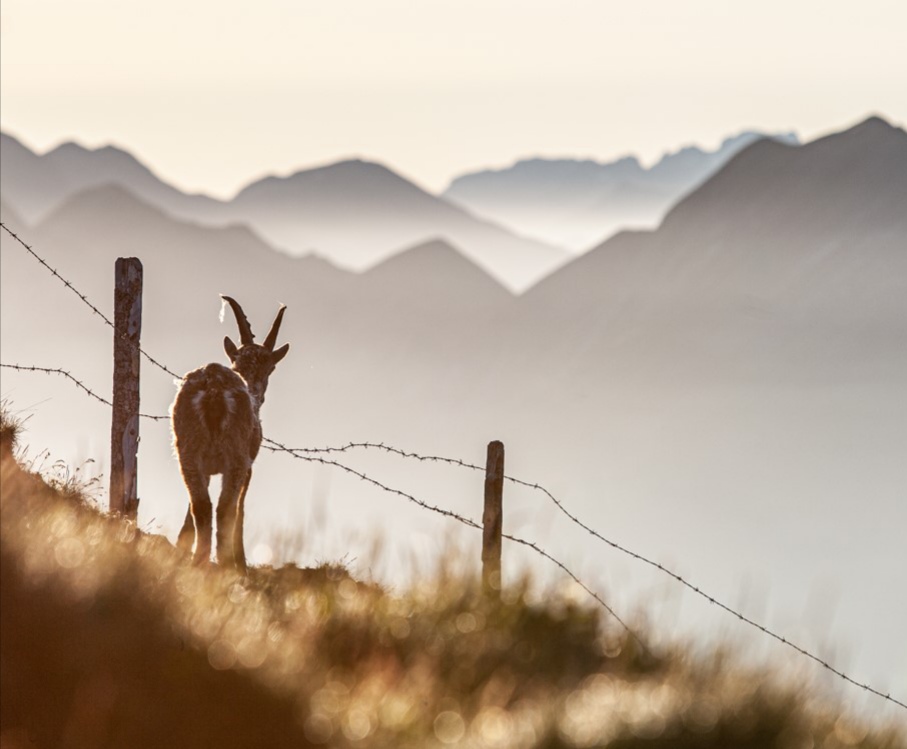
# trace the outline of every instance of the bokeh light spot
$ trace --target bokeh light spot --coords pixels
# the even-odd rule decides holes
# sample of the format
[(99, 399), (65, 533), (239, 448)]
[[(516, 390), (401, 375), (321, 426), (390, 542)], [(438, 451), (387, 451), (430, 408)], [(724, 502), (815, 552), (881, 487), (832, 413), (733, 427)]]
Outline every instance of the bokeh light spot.
[(304, 730), (306, 736), (312, 743), (319, 744), (327, 743), (331, 738), (333, 734), (333, 725), (331, 719), (325, 715), (320, 713), (314, 713), (305, 721)]
[(78, 538), (67, 538), (58, 544), (55, 549), (55, 557), (58, 564), (62, 567), (68, 569), (72, 569), (81, 565), (85, 556), (85, 551), (83, 543)]
[(461, 740), (465, 733), (465, 725), (463, 719), (457, 712), (449, 711), (443, 711), (435, 718), (434, 725), (434, 732), (439, 741), (445, 744), (452, 744)]
[(270, 546), (264, 543), (259, 543), (252, 549), (251, 562), (255, 565), (269, 565), (273, 560), (273, 551)]
[(235, 650), (230, 643), (221, 639), (217, 639), (208, 647), (208, 659), (211, 666), (217, 670), (226, 670), (231, 668), (235, 665), (236, 659), (236, 655)]

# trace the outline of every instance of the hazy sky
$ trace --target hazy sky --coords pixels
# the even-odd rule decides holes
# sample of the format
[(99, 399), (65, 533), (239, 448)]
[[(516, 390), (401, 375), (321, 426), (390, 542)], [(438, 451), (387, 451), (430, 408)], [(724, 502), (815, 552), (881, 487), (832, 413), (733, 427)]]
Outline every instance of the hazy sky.
[(874, 111), (902, 124), (907, 116), (907, 58), (903, 44), (907, 5), (903, 0), (824, 1), (640, 0), (631, 3), (602, 0), (412, 0), (260, 0), (244, 4), (209, 0), (160, 0), (144, 4), (106, 0), (3, 0), (0, 12), (1, 127), (42, 151), (69, 137), (92, 146), (111, 142), (129, 148), (179, 187), (227, 196), (251, 178), (355, 155), (382, 160), (430, 189), (441, 189), (456, 173), (536, 154), (609, 158), (633, 151), (649, 162), (664, 150), (695, 142), (711, 147), (726, 135), (745, 128), (794, 129), (808, 137), (848, 125)]

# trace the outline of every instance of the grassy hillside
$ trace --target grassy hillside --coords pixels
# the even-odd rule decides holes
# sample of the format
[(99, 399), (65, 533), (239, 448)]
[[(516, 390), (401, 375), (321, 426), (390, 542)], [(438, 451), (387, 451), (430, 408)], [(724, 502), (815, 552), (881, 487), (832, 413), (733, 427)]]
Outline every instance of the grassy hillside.
[(555, 598), (531, 604), (525, 585), (505, 590), (499, 603), (484, 601), (471, 580), (441, 572), (429, 583), (393, 593), (353, 579), (342, 566), (256, 568), (246, 578), (214, 566), (194, 567), (163, 538), (138, 531), (132, 524), (97, 511), (67, 480), (41, 478), (22, 469), (12, 457), (15, 426), (4, 416), (0, 432), (2, 484), (0, 692), (0, 745), (4, 747), (349, 747), (608, 747), (612, 749), (679, 747), (713, 748), (905, 747), (905, 733), (894, 727), (869, 727), (816, 698), (809, 684), (741, 668), (727, 654), (694, 660), (680, 647), (651, 654), (600, 617), (598, 609)]

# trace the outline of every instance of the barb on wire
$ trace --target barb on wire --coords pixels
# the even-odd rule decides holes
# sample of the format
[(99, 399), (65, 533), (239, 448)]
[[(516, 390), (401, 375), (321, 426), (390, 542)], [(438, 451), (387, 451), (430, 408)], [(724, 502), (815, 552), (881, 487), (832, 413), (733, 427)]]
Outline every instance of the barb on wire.
[[(112, 407), (112, 402), (99, 395), (92, 390), (81, 381), (69, 372), (65, 370), (57, 368), (48, 368), (30, 365), (24, 365), (0, 363), (0, 367), (19, 371), (61, 375), (72, 382), (89, 396), (109, 407)], [(166, 421), (170, 417), (140, 413), (139, 416), (150, 420), (161, 421)]]
[[(631, 550), (607, 538), (583, 522), (569, 511), (550, 491), (540, 484), (505, 475), (505, 481), (538, 491), (547, 496), (568, 519), (594, 537), (615, 549), (662, 572), (707, 601), (735, 617), (740, 621), (754, 628), (813, 661), (841, 679), (907, 710), (907, 704), (866, 684), (856, 680), (790, 640), (726, 605), (665, 566)], [(383, 443), (367, 442), (350, 442), (343, 446), (316, 448), (293, 448), (289, 450), (307, 454), (343, 453), (356, 449), (373, 449), (422, 462), (438, 462), (484, 472), (484, 467), (458, 459), (432, 455), (425, 455), (400, 449)], [(607, 607), (599, 598), (557, 560), (531, 543), (504, 534), (506, 538), (530, 547), (559, 566), (589, 593)]]
[[(103, 313), (81, 292), (55, 269), (28, 244), (4, 223), (0, 221), (0, 227), (5, 231), (36, 259), (39, 263), (61, 282), (110, 327), (115, 330), (115, 324)], [(182, 376), (177, 374), (149, 355), (146, 351), (139, 347), (139, 352), (152, 364), (174, 378), (182, 379)]]

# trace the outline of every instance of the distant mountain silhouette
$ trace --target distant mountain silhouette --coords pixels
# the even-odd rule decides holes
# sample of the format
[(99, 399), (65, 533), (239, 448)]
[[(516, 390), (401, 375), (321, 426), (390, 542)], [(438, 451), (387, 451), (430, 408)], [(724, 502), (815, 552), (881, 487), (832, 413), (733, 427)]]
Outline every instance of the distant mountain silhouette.
[(564, 262), (568, 256), (553, 247), (517, 237), (497, 226), (474, 217), (462, 209), (432, 195), (382, 165), (360, 160), (352, 160), (300, 172), (285, 178), (270, 177), (250, 185), (238, 194), (231, 204), (233, 214), (259, 228), (274, 245), (294, 252), (316, 248), (346, 267), (364, 269), (406, 246), (440, 236), (456, 245), (469, 258), (512, 288), (522, 289)]
[(761, 141), (744, 150), (713, 178), (675, 207), (665, 219), (665, 225), (675, 231), (702, 231), (693, 227), (705, 210), (724, 225), (735, 224), (739, 230), (760, 232), (789, 231), (795, 226), (799, 233), (825, 235), (840, 227), (850, 235), (872, 232), (907, 219), (907, 133), (877, 117), (872, 117), (852, 128), (797, 147), (769, 140)]
[(23, 219), (34, 221), (50, 207), (58, 202), (69, 189), (69, 181), (44, 162), (42, 158), (34, 153), (13, 137), (4, 133), (0, 133), (0, 193), (3, 197), (4, 204), (17, 212)]
[[(703, 379), (720, 376), (720, 368), (729, 367), (739, 376), (758, 376), (766, 371), (796, 370), (798, 360), (829, 368), (824, 376), (840, 376), (842, 370), (871, 368), (878, 359), (907, 361), (907, 337), (907, 137), (904, 131), (874, 117), (846, 131), (798, 147), (764, 139), (745, 148), (707, 182), (680, 202), (655, 232), (623, 232), (539, 283), (523, 297), (536, 346), (548, 341), (555, 351), (571, 349), (581, 338), (590, 357), (589, 370), (629, 366), (630, 351), (644, 359), (634, 365), (653, 376), (666, 371)], [(860, 331), (879, 326), (892, 336), (863, 336)], [(861, 356), (839, 358), (843, 351), (861, 352)]]
[[(726, 139), (716, 151), (709, 152), (697, 147), (688, 147), (666, 155), (649, 169), (644, 168), (634, 156), (605, 163), (587, 160), (533, 158), (519, 161), (507, 169), (482, 171), (457, 177), (444, 193), (445, 197), (481, 215), (489, 217), (516, 231), (582, 252), (621, 228), (654, 228), (673, 203), (716, 171), (742, 148), (765, 136), (755, 132), (745, 132)], [(790, 133), (770, 136), (783, 142), (797, 143), (796, 135)]]
[(171, 212), (193, 211), (202, 215), (206, 213), (216, 215), (221, 204), (212, 198), (196, 195), (188, 195), (167, 184), (129, 153), (112, 145), (91, 150), (72, 142), (67, 142), (42, 155), (35, 154), (9, 134), (0, 134), (1, 157), (4, 165), (0, 187), (3, 194), (27, 220), (33, 223), (43, 218), (63, 201), (81, 190), (110, 184), (124, 187), (143, 200)]
[(512, 297), (509, 291), (466, 257), (457, 249), (446, 241), (437, 239), (409, 248), (383, 261), (366, 272), (363, 277), (363, 284), (377, 289), (381, 296), (393, 296), (400, 290), (388, 288), (389, 284), (395, 285), (404, 284), (407, 288), (407, 298), (411, 301), (416, 294), (425, 305), (436, 305), (446, 297), (462, 294), (467, 289), (470, 296), (469, 303), (473, 308), (499, 304)]
[(223, 202), (201, 195), (187, 195), (165, 183), (127, 152), (110, 146), (92, 150), (69, 142), (39, 157), (10, 135), (3, 135), (3, 172), (2, 193), (6, 201), (29, 221), (38, 221), (70, 196), (83, 189), (111, 184), (123, 187), (141, 199), (164, 210), (175, 217), (214, 226), (245, 222), (281, 250), (297, 257), (315, 251), (348, 268), (362, 270), (406, 247), (440, 235), (457, 244), (470, 258), (513, 289), (523, 289), (565, 261), (568, 256), (556, 247), (518, 237), (430, 194), (381, 165), (357, 160), (301, 171), (289, 177), (267, 177), (246, 187), (231, 201)]

